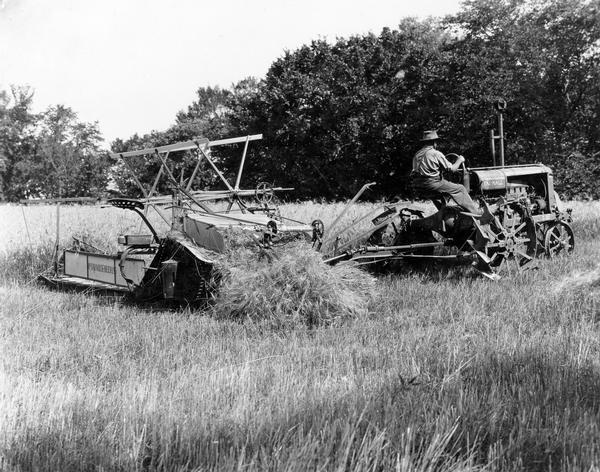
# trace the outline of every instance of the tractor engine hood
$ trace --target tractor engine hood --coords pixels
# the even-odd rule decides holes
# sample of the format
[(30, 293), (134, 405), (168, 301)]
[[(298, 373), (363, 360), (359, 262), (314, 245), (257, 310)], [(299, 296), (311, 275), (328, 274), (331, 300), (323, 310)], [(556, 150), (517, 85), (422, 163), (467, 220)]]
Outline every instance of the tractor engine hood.
[(541, 164), (533, 164), (531, 165), (522, 165), (499, 167), (475, 168), (470, 170), (471, 175), (475, 177), (481, 191), (503, 190), (507, 188), (509, 183), (513, 180), (535, 175), (552, 175), (551, 168)]

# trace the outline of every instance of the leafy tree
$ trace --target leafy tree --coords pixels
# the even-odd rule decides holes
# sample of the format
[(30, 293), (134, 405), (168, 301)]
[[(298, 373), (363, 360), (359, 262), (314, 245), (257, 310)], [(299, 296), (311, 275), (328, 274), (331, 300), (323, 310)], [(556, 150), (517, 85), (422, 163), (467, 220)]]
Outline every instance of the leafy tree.
[(2, 137), (0, 141), (3, 144), (0, 148), (0, 200), (4, 200), (4, 181), (6, 172), (8, 168), (8, 158), (5, 154), (5, 140), (6, 142), (5, 134), (7, 118), (7, 107), (9, 103), (9, 99), (8, 94), (4, 91), (0, 91), (0, 123), (2, 123)]
[[(399, 183), (394, 175), (399, 168), (405, 170), (413, 151), (413, 141), (408, 146), (402, 138), (412, 138), (410, 124), (416, 125), (409, 112), (414, 108), (416, 90), (409, 85), (419, 80), (418, 64), (425, 64), (444, 40), (443, 32), (434, 21), (421, 23), (410, 19), (404, 21), (399, 32), (385, 29), (379, 37), (371, 34), (338, 40), (333, 46), (324, 41), (316, 41), (293, 52), (288, 52), (273, 64), (257, 90), (239, 100), (234, 93), (233, 117), (241, 112), (249, 129), (265, 132), (265, 147), (261, 162), (264, 178), (296, 187), (296, 196), (324, 195), (330, 198), (350, 197), (365, 181), (376, 180), (380, 183), (379, 194), (395, 194), (405, 183)], [(405, 83), (401, 84), (396, 77), (402, 67), (410, 69)], [(235, 122), (237, 129), (243, 128), (244, 119)]]
[(97, 196), (104, 192), (108, 181), (108, 172), (109, 162), (107, 154), (100, 151), (101, 137), (97, 123), (87, 123), (79, 121), (75, 112), (70, 108), (60, 105), (55, 106), (40, 114), (32, 113), (33, 92), (32, 88), (12, 86), (9, 94), (5, 91), (0, 92), (0, 188), (3, 198), (13, 201), (31, 197), (46, 197)]
[[(125, 150), (183, 140), (200, 135), (215, 139), (225, 136), (264, 133), (264, 138), (246, 164), (248, 181), (268, 181), (296, 188), (295, 197), (349, 198), (365, 181), (379, 182), (371, 199), (406, 193), (408, 175), (421, 130), (435, 127), (445, 139), (440, 144), (443, 152), (457, 151), (466, 155), (470, 166), (490, 164), (489, 130), (497, 125), (492, 105), (499, 97), (508, 101), (505, 124), (507, 164), (542, 161), (554, 166), (560, 189), (570, 195), (582, 194), (600, 196), (600, 190), (594, 190), (592, 168), (600, 153), (600, 13), (598, 0), (466, 0), (460, 12), (444, 19), (403, 19), (396, 29), (385, 28), (379, 36), (371, 34), (341, 38), (332, 43), (319, 40), (283, 54), (271, 66), (263, 80), (245, 79), (227, 90), (200, 87), (196, 100), (176, 117), (175, 124), (167, 131), (113, 143), (113, 149)], [(215, 156), (232, 176), (236, 172), (238, 153), (225, 149)], [(136, 164), (144, 181), (150, 182), (159, 167), (142, 159)], [(194, 159), (184, 155), (174, 164), (174, 169), (188, 176)], [(132, 190), (131, 181), (123, 180), (118, 188)], [(207, 177), (201, 184), (211, 187), (215, 182)]]
[(212, 87), (200, 87), (197, 91), (197, 99), (190, 105), (186, 111), (181, 111), (177, 114), (174, 128), (178, 128), (182, 131), (189, 131), (195, 136), (202, 134), (224, 132), (223, 127), (227, 128), (227, 101), (232, 92), (216, 87)]
[(38, 117), (31, 112), (33, 92), (29, 87), (23, 87), (11, 86), (10, 95), (4, 90), (0, 95), (0, 163), (0, 175), (1, 179), (0, 192), (3, 198), (10, 200), (15, 200), (22, 197), (24, 193), (24, 179), (17, 164), (20, 160), (29, 158), (35, 150), (35, 127)]
[[(488, 103), (495, 97), (504, 97), (509, 103), (506, 125), (507, 143), (507, 163), (543, 161), (553, 166), (558, 174), (559, 190), (563, 181), (570, 180), (570, 189), (578, 179), (582, 182), (582, 193), (591, 174), (579, 172), (586, 168), (582, 160), (599, 150), (598, 130), (600, 87), (600, 11), (598, 2), (573, 1), (471, 0), (464, 3), (463, 11), (448, 20), (448, 25), (462, 32), (463, 37), (452, 45), (451, 69), (456, 71), (453, 90), (448, 90), (448, 96), (461, 96), (473, 103), (481, 96), (480, 104)], [(484, 112), (475, 105), (476, 109), (461, 116), (459, 134), (475, 133), (477, 127), (490, 128), (492, 123), (476, 117)], [(467, 141), (467, 149), (475, 155), (485, 155), (487, 144), (484, 139)]]
[(109, 163), (106, 153), (100, 153), (101, 136), (96, 123), (85, 123), (78, 120), (77, 115), (72, 109), (58, 104), (40, 115), (35, 138), (35, 151), (16, 162), (15, 167), (21, 180), (22, 197), (56, 197), (97, 196), (103, 192), (108, 182), (107, 171)]

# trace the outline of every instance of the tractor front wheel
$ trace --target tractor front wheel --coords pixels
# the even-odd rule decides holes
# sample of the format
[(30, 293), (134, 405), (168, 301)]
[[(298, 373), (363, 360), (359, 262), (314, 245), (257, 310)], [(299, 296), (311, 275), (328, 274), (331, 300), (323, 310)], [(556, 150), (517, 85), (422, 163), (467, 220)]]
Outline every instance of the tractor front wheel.
[(544, 241), (544, 249), (547, 256), (551, 258), (558, 256), (560, 254), (570, 254), (574, 249), (574, 234), (570, 225), (563, 221), (559, 221), (548, 229), (545, 234)]

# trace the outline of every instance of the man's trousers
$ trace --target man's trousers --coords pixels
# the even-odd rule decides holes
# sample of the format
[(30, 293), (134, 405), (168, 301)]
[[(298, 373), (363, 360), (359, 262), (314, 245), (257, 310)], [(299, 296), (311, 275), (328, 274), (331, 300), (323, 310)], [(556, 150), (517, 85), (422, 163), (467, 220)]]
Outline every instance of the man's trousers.
[(478, 214), (480, 211), (469, 195), (466, 188), (463, 185), (450, 182), (444, 179), (440, 179), (416, 176), (413, 178), (412, 185), (415, 192), (418, 196), (430, 194), (437, 194), (448, 195), (462, 208), (469, 212)]

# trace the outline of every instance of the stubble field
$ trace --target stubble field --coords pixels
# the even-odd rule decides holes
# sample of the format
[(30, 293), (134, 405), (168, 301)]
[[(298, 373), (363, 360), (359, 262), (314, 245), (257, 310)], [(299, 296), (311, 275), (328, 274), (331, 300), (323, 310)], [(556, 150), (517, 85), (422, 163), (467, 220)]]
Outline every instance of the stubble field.
[[(368, 309), (326, 326), (309, 328), (300, 324), (283, 328), (251, 320), (229, 320), (191, 311), (149, 311), (90, 296), (51, 292), (31, 281), (48, 263), (54, 238), (53, 207), (0, 206), (0, 470), (428, 470), (590, 470), (600, 465), (600, 202), (572, 203), (577, 248), (572, 257), (540, 261), (537, 269), (493, 283), (469, 270), (412, 271), (378, 277), (368, 295)], [(73, 234), (96, 242), (115, 241), (118, 233), (139, 228), (135, 216), (112, 208), (64, 207), (61, 216), (65, 244)], [(327, 226), (341, 206), (307, 203), (285, 206), (282, 213), (308, 220), (321, 217)], [(349, 218), (370, 208), (361, 204)]]

